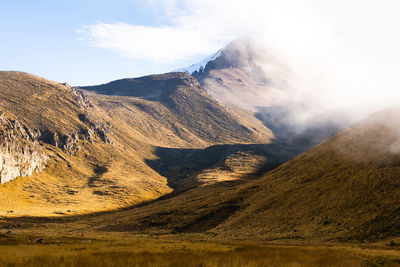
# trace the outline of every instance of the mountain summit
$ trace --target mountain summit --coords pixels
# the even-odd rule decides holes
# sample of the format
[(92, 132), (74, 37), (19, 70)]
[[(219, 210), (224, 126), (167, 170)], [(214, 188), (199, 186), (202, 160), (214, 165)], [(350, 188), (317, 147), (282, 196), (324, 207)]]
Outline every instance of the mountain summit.
[(237, 106), (251, 110), (258, 106), (283, 105), (286, 100), (285, 91), (287, 87), (287, 82), (289, 71), (287, 67), (264, 48), (258, 41), (248, 38), (242, 38), (232, 42), (215, 54), (198, 63), (180, 70), (187, 72), (196, 77), (211, 95), (224, 104)]
[(293, 77), (290, 69), (281, 58), (266, 49), (262, 43), (252, 38), (241, 38), (230, 43), (218, 52), (199, 63), (180, 70), (193, 75), (213, 98), (227, 106), (241, 108), (255, 113), (257, 118), (273, 131), (276, 141), (302, 145), (304, 150), (309, 148), (319, 143), (350, 124), (348, 117), (340, 112), (330, 111), (315, 112), (312, 105), (305, 99), (298, 99), (294, 98)]

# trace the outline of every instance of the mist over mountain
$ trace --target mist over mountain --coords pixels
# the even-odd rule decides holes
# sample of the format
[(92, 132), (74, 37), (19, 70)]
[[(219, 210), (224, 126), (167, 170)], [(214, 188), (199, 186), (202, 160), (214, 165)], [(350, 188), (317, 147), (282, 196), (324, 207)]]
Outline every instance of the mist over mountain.
[(317, 108), (314, 102), (306, 98), (298, 98), (299, 93), (293, 84), (294, 76), (290, 67), (284, 60), (266, 49), (261, 42), (253, 38), (241, 38), (230, 43), (214, 55), (199, 63), (180, 70), (190, 73), (199, 80), (200, 84), (216, 99), (226, 105), (239, 107), (256, 113), (257, 118), (261, 120), (268, 128), (273, 129), (276, 140), (291, 143), (302, 143), (306, 149), (319, 143), (349, 124), (354, 121), (345, 111)]

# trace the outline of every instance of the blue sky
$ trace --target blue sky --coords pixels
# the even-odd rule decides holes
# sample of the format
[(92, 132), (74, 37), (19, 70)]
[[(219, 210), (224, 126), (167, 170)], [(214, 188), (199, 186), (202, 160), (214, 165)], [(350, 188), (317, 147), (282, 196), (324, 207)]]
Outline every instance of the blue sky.
[(165, 72), (190, 65), (213, 53), (236, 38), (244, 36), (257, 37), (271, 55), (277, 58), (291, 70), (291, 82), (294, 97), (308, 97), (321, 105), (351, 106), (360, 105), (384, 105), (400, 99), (399, 81), (400, 65), (400, 35), (398, 30), (400, 3), (396, 0), (338, 0), (332, 1), (308, 0), (97, 0), (0, 0), (0, 70), (17, 70), (31, 73), (60, 82), (67, 82), (73, 85), (86, 85), (103, 83), (122, 78)]
[(161, 63), (145, 58), (129, 56), (93, 45), (87, 39), (85, 35), (79, 32), (86, 26), (101, 23), (125, 23), (131, 25), (141, 25), (150, 27), (160, 25), (169, 25), (169, 19), (164, 19), (165, 14), (153, 7), (158, 4), (146, 3), (146, 1), (118, 0), (107, 1), (103, 0), (70, 0), (66, 1), (42, 0), (2, 0), (0, 4), (0, 70), (17, 70), (31, 73), (60, 82), (67, 81), (72, 84), (77, 85), (93, 84), (105, 82), (119, 78), (139, 76), (144, 74), (168, 71), (199, 58), (203, 55), (193, 55), (179, 62), (170, 61)]

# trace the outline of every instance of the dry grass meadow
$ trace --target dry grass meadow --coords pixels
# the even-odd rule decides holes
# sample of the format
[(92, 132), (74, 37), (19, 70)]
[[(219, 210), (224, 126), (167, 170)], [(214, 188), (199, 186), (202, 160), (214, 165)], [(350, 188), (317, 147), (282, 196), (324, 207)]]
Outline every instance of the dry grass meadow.
[(194, 240), (180, 236), (180, 237), (159, 238), (143, 237), (131, 237), (114, 239), (109, 237), (104, 237), (97, 239), (74, 239), (65, 237), (65, 239), (47, 239), (42, 245), (34, 241), (17, 239), (1, 240), (0, 251), (0, 266), (400, 266), (400, 251), (391, 248), (387, 250), (366, 248), (348, 247), (304, 246), (287, 246), (240, 243), (211, 243), (206, 241)]

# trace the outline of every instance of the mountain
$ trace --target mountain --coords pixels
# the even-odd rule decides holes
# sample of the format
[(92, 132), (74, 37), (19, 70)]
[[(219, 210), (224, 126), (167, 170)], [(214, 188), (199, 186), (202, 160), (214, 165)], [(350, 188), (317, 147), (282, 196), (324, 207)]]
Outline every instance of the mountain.
[(183, 72), (188, 73), (195, 76), (199, 76), (196, 74), (203, 73), (208, 63), (212, 62), (218, 58), (219, 57), (220, 57), (223, 51), (222, 49), (220, 50), (214, 54), (207, 57), (200, 61), (185, 68), (180, 68), (174, 71), (177, 72)]
[[(97, 229), (104, 231), (121, 231), (159, 233), (196, 232), (203, 232), (220, 239), (249, 239), (268, 240), (283, 239), (331, 241), (344, 241), (349, 242), (357, 240), (375, 241), (398, 237), (400, 233), (398, 222), (400, 218), (400, 137), (399, 133), (400, 117), (400, 106), (395, 106), (374, 114), (366, 119), (351, 126), (325, 141), (273, 170), (264, 174), (260, 179), (228, 188), (218, 184), (189, 190), (177, 196), (151, 203), (145, 206), (101, 216), (94, 221), (107, 222)], [(107, 220), (109, 215), (121, 223), (116, 224)]]
[(338, 111), (324, 110), (319, 109), (317, 113), (308, 99), (296, 98), (296, 88), (293, 88), (293, 75), (289, 67), (282, 58), (265, 48), (260, 41), (250, 38), (242, 38), (233, 41), (215, 54), (198, 63), (180, 70), (191, 74), (197, 78), (202, 87), (206, 89), (208, 93), (221, 103), (228, 106), (244, 109), (255, 113), (257, 118), (273, 131), (276, 140), (290, 144), (303, 145), (303, 151), (323, 141), (351, 123), (349, 116)]
[[(2, 185), (0, 185), (0, 214), (8, 216), (76, 214), (113, 209), (154, 199), (169, 193), (181, 185), (179, 180), (157, 168), (160, 157), (159, 151), (166, 149), (171, 157), (163, 158), (163, 165), (171, 171), (168, 162), (172, 159), (177, 160), (189, 150), (201, 151), (211, 145), (238, 144), (264, 144), (272, 142), (273, 134), (251, 112), (226, 107), (212, 99), (193, 77), (182, 73), (149, 76), (112, 82), (106, 85), (81, 88), (75, 88), (21, 72), (0, 72), (0, 172)], [(219, 162), (209, 161), (203, 168), (211, 168)], [(200, 169), (193, 167), (185, 171), (186, 176)], [(218, 175), (211, 177), (217, 183)]]
[(232, 42), (215, 54), (196, 64), (179, 70), (189, 73), (198, 79), (203, 87), (217, 100), (227, 105), (239, 106), (245, 109), (253, 110), (258, 106), (271, 106), (282, 105), (287, 102), (287, 96), (285, 91), (288, 86), (287, 81), (289, 78), (290, 73), (288, 69), (281, 61), (266, 50), (260, 43), (253, 39), (249, 38), (242, 38)]
[[(317, 145), (312, 146), (324, 136), (332, 134), (337, 128), (329, 128), (324, 116), (313, 124), (302, 125), (305, 130), (298, 134), (294, 125), (282, 120), (293, 106), (264, 106), (264, 113), (256, 113), (238, 106), (229, 106), (214, 99), (198, 79), (186, 73), (178, 72), (119, 80), (101, 85), (76, 88), (20, 72), (0, 72), (0, 179), (0, 215), (6, 217), (78, 215), (69, 218), (68, 230), (84, 225), (96, 231), (168, 234), (173, 233), (204, 233), (206, 238), (271, 240), (286, 239), (324, 241), (384, 240), (400, 236), (399, 220), (400, 134), (400, 106), (395, 106), (374, 114), (362, 121), (350, 126)], [(227, 53), (222, 50), (216, 61)], [(215, 69), (226, 64), (214, 63)]]
[[(181, 72), (177, 72), (117, 80), (106, 84), (81, 87), (73, 87), (21, 72), (0, 72), (0, 91), (1, 131), (0, 154), (4, 163), (0, 166), (1, 182), (6, 184), (0, 186), (0, 207), (6, 216), (35, 215), (75, 214), (119, 208), (152, 200), (171, 193), (176, 194), (199, 187), (204, 187), (219, 183), (226, 188), (255, 179), (304, 151), (336, 130), (321, 125), (302, 135), (293, 134), (279, 124), (282, 120), (272, 112), (259, 113), (242, 105), (229, 105), (214, 98), (213, 93), (206, 81), (213, 72), (231, 72), (230, 81), (241, 84), (248, 79), (253, 83), (258, 82), (267, 91), (278, 84), (278, 80), (266, 79), (258, 61), (261, 50), (250, 42), (241, 43), (237, 41), (210, 57), (203, 72), (191, 75)], [(244, 82), (242, 89), (223, 86), (215, 89), (243, 93), (236, 96), (238, 101), (259, 90)], [(241, 83), (234, 75), (236, 70), (246, 74)], [(274, 119), (266, 119), (268, 114)], [(324, 133), (316, 137), (315, 133)]]

